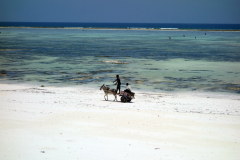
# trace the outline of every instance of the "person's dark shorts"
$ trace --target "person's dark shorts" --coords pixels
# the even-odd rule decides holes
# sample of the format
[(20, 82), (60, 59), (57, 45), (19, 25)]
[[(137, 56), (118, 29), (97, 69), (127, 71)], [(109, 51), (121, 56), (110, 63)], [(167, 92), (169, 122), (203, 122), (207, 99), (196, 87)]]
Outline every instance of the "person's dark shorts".
[(117, 91), (119, 89), (120, 91), (120, 85), (117, 85)]

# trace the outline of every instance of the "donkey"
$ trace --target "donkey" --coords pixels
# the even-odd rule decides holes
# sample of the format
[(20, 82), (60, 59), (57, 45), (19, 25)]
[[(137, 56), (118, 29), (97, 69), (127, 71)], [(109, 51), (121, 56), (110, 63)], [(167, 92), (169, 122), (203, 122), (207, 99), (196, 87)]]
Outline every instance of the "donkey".
[(108, 98), (108, 94), (113, 94), (115, 98), (114, 101), (117, 101), (117, 90), (115, 89), (110, 89), (110, 88), (105, 86), (105, 84), (103, 84), (100, 88), (100, 90), (104, 89), (103, 90), (105, 94), (104, 97), (107, 102)]

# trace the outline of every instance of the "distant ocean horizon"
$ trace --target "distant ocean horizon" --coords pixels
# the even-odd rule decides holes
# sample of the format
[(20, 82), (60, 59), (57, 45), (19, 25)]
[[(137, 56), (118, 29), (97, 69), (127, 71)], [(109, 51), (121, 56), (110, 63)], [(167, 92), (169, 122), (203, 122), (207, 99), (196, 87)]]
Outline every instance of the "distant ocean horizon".
[(132, 29), (189, 29), (208, 30), (240, 30), (240, 24), (204, 24), (198, 23), (200, 24), (192, 23), (96, 23), (86, 22), (88, 23), (82, 22), (0, 22), (0, 27), (31, 27), (52, 28), (63, 28), (67, 27), (80, 28), (105, 28)]

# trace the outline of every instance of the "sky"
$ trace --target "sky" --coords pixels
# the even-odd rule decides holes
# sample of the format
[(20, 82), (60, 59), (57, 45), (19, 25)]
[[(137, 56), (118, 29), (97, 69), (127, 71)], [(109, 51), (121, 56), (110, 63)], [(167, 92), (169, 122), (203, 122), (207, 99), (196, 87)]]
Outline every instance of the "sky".
[(232, 24), (240, 24), (240, 0), (1, 0), (0, 5), (0, 22), (97, 22), (120, 23), (209, 23)]

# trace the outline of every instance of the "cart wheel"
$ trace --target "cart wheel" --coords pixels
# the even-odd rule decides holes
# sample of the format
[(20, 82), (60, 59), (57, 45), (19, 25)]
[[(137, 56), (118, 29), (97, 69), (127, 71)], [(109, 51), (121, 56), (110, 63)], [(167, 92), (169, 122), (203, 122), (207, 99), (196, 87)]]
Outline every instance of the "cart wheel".
[(131, 102), (131, 99), (128, 99), (127, 102)]
[(105, 95), (104, 97), (107, 102), (108, 100), (108, 95)]
[(122, 96), (121, 98), (121, 102), (126, 102), (126, 100), (127, 102), (126, 97)]

